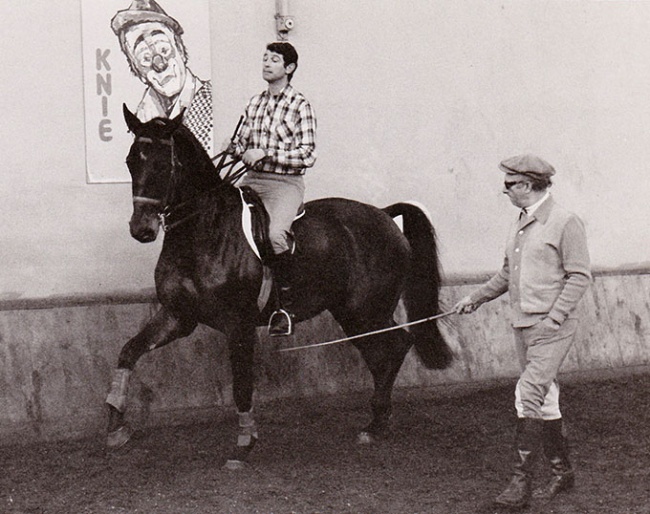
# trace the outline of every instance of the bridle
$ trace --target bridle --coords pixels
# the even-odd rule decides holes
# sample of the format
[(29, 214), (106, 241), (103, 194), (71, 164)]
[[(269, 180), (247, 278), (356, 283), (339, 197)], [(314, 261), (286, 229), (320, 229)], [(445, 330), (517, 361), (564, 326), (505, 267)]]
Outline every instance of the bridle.
[[(170, 176), (166, 190), (162, 199), (148, 197), (144, 196), (135, 195), (131, 198), (134, 204), (141, 204), (159, 207), (158, 216), (162, 229), (166, 232), (178, 224), (185, 221), (185, 219), (170, 223), (169, 218), (174, 211), (178, 209), (178, 206), (172, 208), (170, 202), (173, 187), (177, 173), (177, 161), (175, 157), (173, 134), (167, 139), (159, 139), (155, 140), (157, 143), (170, 147)], [(154, 138), (142, 136), (136, 136), (135, 141), (137, 143), (154, 144)], [(192, 215), (191, 217), (195, 216), (198, 212)]]
[[(230, 167), (222, 182), (216, 187), (203, 192), (180, 204), (172, 205), (170, 203), (177, 176), (177, 167), (178, 163), (175, 154), (173, 133), (168, 139), (156, 139), (158, 143), (169, 146), (171, 150), (170, 155), (171, 164), (169, 181), (163, 199), (154, 198), (143, 196), (133, 195), (132, 200), (134, 204), (152, 205), (159, 208), (157, 215), (164, 232), (168, 232), (177, 226), (197, 216), (200, 212), (196, 207), (196, 201), (199, 197), (212, 192), (217, 188), (236, 182), (249, 168), (244, 165), (235, 170), (233, 168), (241, 159), (234, 158), (228, 162), (224, 162), (228, 154), (224, 151), (214, 157), (213, 161), (219, 159), (219, 163), (215, 165), (215, 173), (219, 174), (223, 168)], [(152, 137), (136, 136), (135, 142), (150, 144), (155, 143)]]

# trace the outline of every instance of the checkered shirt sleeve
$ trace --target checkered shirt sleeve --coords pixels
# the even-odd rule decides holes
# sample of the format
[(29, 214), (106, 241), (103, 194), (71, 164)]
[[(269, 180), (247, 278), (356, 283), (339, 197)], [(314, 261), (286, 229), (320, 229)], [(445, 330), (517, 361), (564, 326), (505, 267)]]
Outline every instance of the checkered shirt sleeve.
[(234, 154), (241, 157), (247, 149), (256, 148), (265, 150), (266, 157), (263, 161), (261, 171), (282, 174), (300, 175), (305, 173), (305, 169), (312, 166), (316, 159), (315, 143), (316, 131), (316, 119), (314, 111), (305, 97), (294, 89), (291, 85), (287, 85), (275, 99), (266, 91), (252, 98), (247, 106), (242, 127), (234, 142)]

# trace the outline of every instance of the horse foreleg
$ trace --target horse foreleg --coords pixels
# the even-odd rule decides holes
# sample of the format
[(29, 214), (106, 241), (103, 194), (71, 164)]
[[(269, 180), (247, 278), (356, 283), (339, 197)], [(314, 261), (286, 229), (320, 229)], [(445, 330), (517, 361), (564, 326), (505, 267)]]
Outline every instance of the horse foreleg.
[(120, 353), (117, 367), (113, 372), (110, 390), (106, 399), (106, 403), (109, 411), (107, 444), (109, 448), (116, 449), (127, 443), (133, 432), (123, 418), (127, 407), (128, 387), (131, 375), (135, 365), (141, 356), (147, 352), (163, 346), (176, 339), (190, 334), (196, 326), (196, 322), (181, 322), (169, 313), (166, 309), (162, 308), (146, 326), (143, 330), (125, 344)]
[(235, 327), (228, 332), (229, 340), (230, 354), (233, 382), (233, 398), (238, 411), (238, 431), (237, 444), (231, 456), (224, 465), (228, 469), (239, 469), (243, 467), (246, 460), (258, 440), (257, 426), (252, 413), (252, 401), (254, 386), (254, 345), (256, 337), (254, 324)]
[(257, 426), (252, 413), (252, 409), (248, 412), (238, 412), (239, 426), (237, 442), (234, 450), (231, 455), (227, 460), (224, 466), (226, 469), (233, 470), (242, 469), (245, 465), (247, 459), (250, 453), (253, 449), (258, 439)]

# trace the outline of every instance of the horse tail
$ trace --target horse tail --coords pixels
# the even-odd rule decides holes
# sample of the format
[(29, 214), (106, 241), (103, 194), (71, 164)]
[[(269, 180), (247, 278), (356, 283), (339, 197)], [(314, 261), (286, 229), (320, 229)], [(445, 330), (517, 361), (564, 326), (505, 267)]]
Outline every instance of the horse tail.
[[(439, 292), (441, 285), (441, 274), (435, 230), (425, 207), (416, 203), (398, 203), (382, 209), (393, 218), (402, 216), (403, 232), (410, 245), (412, 253), (411, 267), (406, 281), (403, 299), (409, 322), (427, 318), (439, 314)], [(435, 321), (416, 324), (411, 327), (416, 352), (426, 368), (433, 369), (444, 369), (450, 365), (453, 355)]]

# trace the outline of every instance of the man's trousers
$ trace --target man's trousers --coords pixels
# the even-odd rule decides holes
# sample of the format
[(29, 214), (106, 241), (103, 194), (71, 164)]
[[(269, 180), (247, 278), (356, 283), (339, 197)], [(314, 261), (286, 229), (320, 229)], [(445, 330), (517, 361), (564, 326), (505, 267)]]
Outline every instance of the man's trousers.
[(577, 319), (567, 319), (557, 330), (543, 325), (541, 321), (530, 327), (514, 328), (515, 344), (522, 372), (518, 381), (515, 394), (515, 403), (518, 417), (550, 420), (562, 418), (559, 406), (559, 385), (557, 381), (557, 375), (562, 364), (573, 343), (578, 323)]

